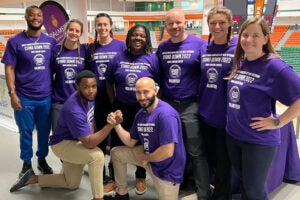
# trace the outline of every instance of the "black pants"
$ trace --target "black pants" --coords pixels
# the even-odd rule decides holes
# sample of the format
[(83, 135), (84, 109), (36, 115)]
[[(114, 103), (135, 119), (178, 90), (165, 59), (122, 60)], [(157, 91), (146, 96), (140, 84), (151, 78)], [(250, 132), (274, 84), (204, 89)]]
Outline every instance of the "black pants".
[(232, 168), (227, 149), (226, 142), (226, 132), (225, 128), (216, 128), (211, 126), (206, 123), (200, 118), (200, 128), (202, 133), (203, 133), (205, 145), (207, 149), (207, 156), (211, 174), (212, 182), (215, 188), (212, 197), (213, 200), (232, 200)]
[[(96, 131), (98, 131), (102, 129), (107, 123), (106, 120), (107, 116), (111, 110), (111, 106), (109, 102), (108, 96), (105, 88), (99, 88), (98, 86), (97, 90), (97, 94), (95, 100), (95, 106), (94, 115), (96, 127)], [(98, 146), (103, 152), (105, 154), (106, 154), (107, 140), (108, 140), (107, 138), (101, 142)]]
[[(136, 114), (141, 107), (140, 106), (138, 103), (132, 105), (128, 104), (126, 104), (117, 100), (113, 103), (112, 107), (113, 111), (117, 110), (121, 110), (123, 114), (123, 119), (122, 126), (125, 130), (130, 131), (132, 125)], [(124, 145), (120, 139), (119, 138), (117, 134), (113, 129), (111, 133), (111, 144), (110, 142), (111, 148)], [(146, 177), (146, 170), (142, 167), (137, 166), (137, 168), (135, 174), (136, 178), (141, 178), (145, 179)]]

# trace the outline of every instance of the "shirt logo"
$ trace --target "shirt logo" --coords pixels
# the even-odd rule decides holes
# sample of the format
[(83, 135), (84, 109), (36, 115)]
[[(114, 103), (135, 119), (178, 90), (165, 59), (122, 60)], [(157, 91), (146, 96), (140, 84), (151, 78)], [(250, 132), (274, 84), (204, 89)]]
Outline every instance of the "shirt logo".
[(181, 74), (181, 67), (179, 65), (175, 64), (171, 66), (169, 70), (169, 73), (170, 77), (176, 79), (174, 78), (179, 78)]
[(136, 82), (138, 78), (138, 76), (137, 75), (133, 73), (129, 73), (126, 77), (126, 81), (127, 85), (130, 85), (128, 86), (134, 87)]
[(75, 70), (72, 68), (66, 68), (64, 72), (65, 76), (66, 79), (71, 80), (69, 79), (74, 79), (75, 77)]
[(44, 55), (42, 54), (36, 54), (33, 59), (33, 60), (35, 64), (35, 65), (40, 66), (38, 65), (43, 65), (45, 61)]
[(105, 74), (107, 67), (107, 65), (102, 63), (100, 64), (99, 64), (97, 69), (98, 73), (102, 76)]
[(215, 68), (211, 68), (207, 70), (206, 75), (209, 83), (216, 83), (218, 78), (218, 72)]

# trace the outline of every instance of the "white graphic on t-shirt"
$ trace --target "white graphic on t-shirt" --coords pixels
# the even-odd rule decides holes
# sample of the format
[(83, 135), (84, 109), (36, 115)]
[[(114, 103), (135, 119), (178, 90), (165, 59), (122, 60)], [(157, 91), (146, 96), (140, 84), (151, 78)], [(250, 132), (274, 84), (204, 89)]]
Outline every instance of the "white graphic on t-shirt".
[(107, 67), (107, 65), (102, 63), (100, 64), (99, 64), (97, 69), (99, 74), (102, 75), (104, 75), (106, 71)]
[(176, 65), (172, 65), (169, 70), (170, 77), (173, 78), (179, 78), (181, 74), (181, 67), (180, 66), (175, 64)]
[(42, 54), (36, 54), (33, 58), (33, 60), (35, 64), (35, 65), (39, 66), (44, 64), (45, 60), (44, 55)]
[(173, 64), (169, 69), (169, 74), (171, 78), (170, 80), (169, 78), (169, 82), (172, 83), (180, 83), (180, 79), (179, 79), (181, 75), (181, 67), (179, 65), (175, 64)]
[(217, 89), (217, 84), (214, 84), (217, 82), (218, 78), (218, 71), (214, 68), (209, 68), (206, 73), (207, 79), (208, 79), (208, 83), (207, 83), (206, 87), (209, 88)]
[(100, 63), (97, 68), (97, 69), (99, 76), (99, 80), (105, 80), (105, 76), (104, 75), (107, 69), (107, 65), (102, 63)]
[(211, 83), (216, 83), (218, 78), (218, 72), (215, 68), (212, 68), (208, 69), (206, 74), (207, 76), (208, 82)]
[(238, 103), (240, 99), (240, 91), (238, 87), (237, 86), (233, 86), (229, 91), (229, 97), (231, 102), (229, 102), (229, 107), (237, 109), (240, 109), (240, 105)]
[(144, 149), (145, 153), (149, 153), (149, 140), (146, 138), (142, 139), (144, 140)]
[(130, 91), (135, 91), (135, 84), (138, 79), (138, 76), (137, 75), (133, 73), (129, 73), (128, 75), (127, 73), (126, 79), (125, 77), (126, 83), (129, 87), (125, 87), (125, 90)]
[(74, 81), (76, 73), (74, 69), (72, 68), (66, 68), (64, 72), (65, 78), (66, 79), (65, 83), (71, 83), (71, 84), (75, 83), (75, 79)]

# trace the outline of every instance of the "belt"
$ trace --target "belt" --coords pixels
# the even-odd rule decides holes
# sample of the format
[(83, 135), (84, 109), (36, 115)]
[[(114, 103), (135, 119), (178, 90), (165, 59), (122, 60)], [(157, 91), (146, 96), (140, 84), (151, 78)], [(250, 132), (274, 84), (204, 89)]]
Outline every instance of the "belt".
[(63, 104), (64, 104), (64, 101), (52, 100), (52, 103)]
[(184, 104), (193, 102), (197, 101), (197, 98), (195, 97), (189, 97), (191, 98), (177, 99), (172, 99), (166, 98), (165, 97), (166, 101), (178, 104)]

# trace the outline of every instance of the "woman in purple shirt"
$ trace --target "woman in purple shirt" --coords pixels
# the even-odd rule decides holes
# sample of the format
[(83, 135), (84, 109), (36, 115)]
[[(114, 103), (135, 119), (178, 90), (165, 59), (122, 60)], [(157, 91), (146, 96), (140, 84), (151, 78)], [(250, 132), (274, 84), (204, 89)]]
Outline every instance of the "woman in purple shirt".
[(200, 128), (203, 134), (205, 143), (208, 151), (208, 160), (214, 174), (214, 179), (212, 183), (215, 187), (212, 198), (213, 199), (231, 200), (231, 166), (226, 145), (226, 132), (225, 128), (226, 122), (226, 92), (227, 82), (223, 77), (227, 77), (232, 67), (234, 52), (237, 42), (237, 38), (231, 36), (232, 15), (231, 11), (224, 7), (216, 7), (211, 9), (208, 13), (207, 21), (210, 33), (207, 47), (205, 44), (201, 49), (201, 75), (199, 91), (199, 104), (200, 124)]
[[(106, 124), (106, 117), (110, 111), (110, 105), (106, 89), (106, 80), (104, 75), (107, 69), (108, 64), (116, 54), (125, 50), (126, 46), (124, 42), (113, 38), (113, 23), (112, 19), (109, 14), (103, 13), (98, 13), (95, 17), (95, 35), (94, 42), (88, 46), (88, 52), (89, 58), (87, 68), (96, 74), (97, 78), (97, 95), (95, 101), (95, 119), (96, 129), (99, 130)], [(108, 165), (109, 171), (109, 177), (105, 176), (106, 172), (106, 168), (104, 166), (104, 182), (109, 182), (109, 179), (113, 179), (112, 166), (111, 164)], [(107, 138), (98, 145), (105, 154), (107, 146)], [(104, 186), (104, 194), (110, 191), (115, 187), (111, 187), (109, 183)]]
[[(227, 143), (229, 155), (235, 170), (242, 183), (242, 198), (250, 200), (256, 199), (263, 200), (269, 199), (265, 190), (265, 184), (272, 161), (278, 145), (280, 144), (280, 132), (279, 128), (287, 124), (300, 114), (300, 78), (291, 67), (275, 55), (270, 39), (269, 27), (266, 21), (260, 18), (255, 17), (244, 22), (240, 30), (238, 44), (235, 52), (233, 69), (229, 77), (227, 92), (228, 96), (227, 113), (227, 122), (226, 129), (228, 134), (227, 139)], [(287, 110), (278, 116), (275, 111), (275, 101), (278, 101), (288, 106)]]
[(52, 131), (56, 128), (59, 115), (61, 109), (64, 103), (68, 98), (72, 94), (76, 91), (76, 86), (75, 81), (78, 74), (81, 71), (85, 68), (86, 56), (86, 49), (84, 45), (79, 43), (79, 39), (83, 32), (83, 26), (82, 22), (76, 19), (71, 19), (67, 24), (65, 30), (66, 36), (62, 43), (53, 47), (52, 52), (52, 58), (51, 63), (53, 76), (52, 99)]
[[(152, 53), (152, 47), (149, 30), (145, 26), (137, 24), (128, 31), (126, 39), (127, 50), (118, 54), (117, 54), (110, 63), (105, 74), (107, 82), (107, 89), (110, 101), (112, 104), (113, 110), (121, 110), (126, 117), (121, 125), (128, 131), (129, 131), (132, 125), (134, 117), (140, 108), (140, 106), (136, 99), (135, 90), (135, 84), (138, 79), (142, 77), (151, 77), (157, 82), (159, 79), (159, 72), (158, 59), (156, 54)], [(136, 194), (142, 194), (146, 192), (147, 188), (145, 180), (146, 176), (145, 169), (141, 167), (137, 167), (136, 174)], [(114, 131), (111, 135), (111, 148), (117, 146), (123, 145), (123, 144)]]

